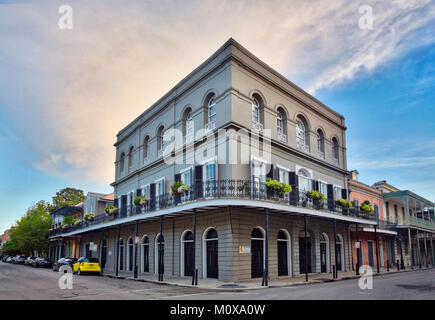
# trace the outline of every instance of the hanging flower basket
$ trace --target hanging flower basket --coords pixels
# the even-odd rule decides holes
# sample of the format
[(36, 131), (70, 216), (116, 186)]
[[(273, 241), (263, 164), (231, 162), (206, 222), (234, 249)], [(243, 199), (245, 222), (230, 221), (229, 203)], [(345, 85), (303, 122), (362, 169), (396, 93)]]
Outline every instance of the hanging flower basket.
[(114, 207), (116, 206), (110, 205), (105, 208), (105, 212), (107, 216), (112, 216), (118, 212), (118, 208)]
[(90, 222), (94, 220), (95, 216), (95, 214), (93, 213), (89, 213), (84, 216), (85, 221), (86, 221)]

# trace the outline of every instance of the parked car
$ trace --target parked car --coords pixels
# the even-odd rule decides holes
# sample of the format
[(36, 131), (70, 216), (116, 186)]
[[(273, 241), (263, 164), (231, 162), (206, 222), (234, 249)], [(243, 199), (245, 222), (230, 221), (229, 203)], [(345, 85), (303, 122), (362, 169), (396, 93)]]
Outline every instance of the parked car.
[(74, 263), (78, 260), (75, 258), (61, 258), (53, 264), (53, 271), (59, 271), (59, 268), (63, 265), (68, 265), (71, 267), (73, 267)]
[(24, 261), (24, 265), (27, 266), (31, 266), (33, 262), (36, 258), (37, 257), (29, 257)]
[(2, 262), (6, 262), (9, 257), (11, 257), (9, 255), (6, 255), (2, 258)]
[(14, 261), (15, 264), (24, 264), (25, 260), (29, 257), (25, 256), (19, 255), (21, 256), (17, 256)]
[(96, 258), (84, 257), (80, 257), (74, 265), (73, 268), (73, 273), (77, 272), (78, 276), (79, 275), (86, 273), (94, 273), (101, 274), (101, 269), (99, 264), (99, 260)]
[(15, 256), (10, 256), (12, 257), (8, 258), (7, 262), (12, 263), (10, 264), (14, 263), (16, 262), (14, 262), (16, 258)]
[(37, 267), (35, 268), (42, 267), (48, 268), (52, 267), (52, 262), (49, 260), (45, 258), (41, 258), (37, 257), (39, 258), (34, 259), (32, 263), (32, 267)]

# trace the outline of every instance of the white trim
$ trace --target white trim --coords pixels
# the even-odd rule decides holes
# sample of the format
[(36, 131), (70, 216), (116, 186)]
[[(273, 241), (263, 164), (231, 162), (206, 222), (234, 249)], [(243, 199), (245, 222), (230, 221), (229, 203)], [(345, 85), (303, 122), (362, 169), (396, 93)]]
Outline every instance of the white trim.
[[(202, 238), (202, 261), (203, 277), (204, 279), (207, 278), (207, 250), (206, 241), (209, 241), (214, 240), (216, 239), (206, 239), (206, 235), (210, 229), (215, 229), (217, 234), (217, 229), (214, 227), (207, 227), (203, 233)], [(218, 237), (216, 240), (219, 241), (219, 234), (218, 233)], [(218, 243), (218, 250), (219, 248), (219, 242)]]
[(190, 167), (187, 167), (179, 171), (179, 174), (181, 174), (190, 170), (191, 172), (193, 170), (193, 166), (188, 166)]
[(282, 166), (278, 164), (276, 164), (276, 167), (281, 170), (288, 171), (286, 172), (291, 172), (291, 170), (289, 168)]
[[(189, 241), (184, 240), (184, 238), (187, 232), (191, 232), (193, 236), (193, 232), (191, 230), (187, 229), (185, 230), (184, 230), (180, 238), (180, 275), (181, 277), (185, 276), (185, 272), (184, 263), (185, 263), (184, 256), (185, 252), (184, 247), (184, 243), (187, 242), (194, 242), (194, 240), (187, 240)], [(195, 251), (195, 248), (194, 249)]]
[(314, 180), (312, 179), (314, 179), (313, 176), (314, 176), (313, 174), (313, 170), (307, 168), (296, 164), (295, 169), (296, 174), (298, 174), (299, 170), (301, 170), (302, 169), (307, 171), (310, 175), (310, 179)]
[[(252, 235), (252, 231), (257, 228), (262, 232), (263, 236), (263, 238), (252, 238), (252, 236), (250, 236), (251, 244), (251, 258), (252, 256), (252, 240), (259, 240), (263, 241), (263, 271), (266, 265), (266, 259), (265, 254), (266, 250), (265, 237), (265, 231), (262, 227), (258, 226), (256, 226), (251, 229), (251, 233)], [(252, 262), (251, 264), (251, 273), (252, 271)]]
[[(128, 271), (132, 272), (134, 269), (134, 265), (132, 265), (132, 269), (130, 271), (129, 265), (130, 267), (130, 260), (134, 260), (134, 258), (130, 256), (130, 247), (133, 247), (133, 251), (134, 249), (134, 241), (132, 237), (128, 237), (126, 244), (127, 249), (126, 260), (126, 271)], [(130, 245), (129, 243), (131, 239), (132, 241), (132, 243)], [(134, 255), (134, 252), (132, 252), (132, 255)], [(133, 262), (134, 264), (134, 261)]]
[(214, 164), (217, 160), (217, 156), (213, 156), (215, 157), (212, 157), (202, 161), (200, 164), (200, 165), (205, 166), (203, 165), (208, 164), (214, 162)]
[(150, 243), (150, 239), (148, 235), (146, 234), (144, 234), (141, 239), (141, 254), (140, 258), (141, 270), (142, 273), (146, 272), (144, 270), (143, 257), (144, 259), (144, 238), (147, 237), (148, 237), (148, 244), (147, 242), (148, 250), (148, 271), (149, 269), (149, 257), (150, 249), (149, 251)]
[[(338, 233), (336, 235), (340, 240), (337, 244), (341, 245), (340, 246), (341, 262), (341, 270), (338, 271), (345, 271), (345, 251), (344, 253), (345, 248), (344, 243), (344, 239), (342, 235)], [(334, 253), (335, 251), (335, 246), (334, 247)], [(337, 264), (337, 262), (334, 263)], [(335, 244), (335, 242), (333, 243)]]
[[(397, 232), (389, 230), (381, 229), (377, 229), (377, 233), (389, 234), (393, 235), (397, 235)], [(374, 232), (374, 228), (368, 228), (364, 227), (363, 230), (365, 232)]]
[(256, 161), (261, 162), (267, 164), (268, 164), (270, 163), (266, 160), (262, 158), (254, 156), (255, 155), (251, 155), (251, 161)]

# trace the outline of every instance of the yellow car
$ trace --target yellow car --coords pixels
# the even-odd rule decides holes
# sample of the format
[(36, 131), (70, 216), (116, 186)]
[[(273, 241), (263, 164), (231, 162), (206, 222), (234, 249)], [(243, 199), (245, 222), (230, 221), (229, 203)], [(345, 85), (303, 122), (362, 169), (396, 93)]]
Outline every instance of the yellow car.
[(96, 258), (80, 257), (77, 261), (73, 266), (73, 271), (79, 275), (86, 273), (96, 273), (100, 274), (101, 273), (101, 269), (99, 264), (99, 260)]

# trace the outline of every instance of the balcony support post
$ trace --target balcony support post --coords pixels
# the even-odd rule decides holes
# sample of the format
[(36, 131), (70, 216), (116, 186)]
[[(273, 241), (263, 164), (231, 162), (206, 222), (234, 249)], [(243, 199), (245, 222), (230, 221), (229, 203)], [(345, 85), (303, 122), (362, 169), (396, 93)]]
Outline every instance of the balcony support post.
[(376, 260), (377, 272), (379, 275), (380, 271), (379, 254), (378, 245), (377, 228), (377, 227), (375, 224), (374, 229), (374, 236), (375, 240)]
[(268, 263), (269, 265), (268, 256), (268, 239), (269, 219), (269, 210), (267, 207), (265, 210), (265, 262), (263, 276), (262, 282), (262, 286), (268, 286), (268, 276), (269, 278), (268, 271)]
[[(106, 261), (104, 261), (104, 265), (102, 260), (103, 256), (103, 246), (105, 233), (104, 235), (104, 229), (102, 229), (101, 234), (101, 244), (100, 253), (101, 251), (100, 261), (101, 273), (103, 274), (104, 269)], [(105, 258), (106, 260), (106, 257)]]
[[(334, 243), (335, 262), (334, 263), (335, 265), (333, 277), (334, 279), (338, 278), (338, 270), (337, 263), (338, 259), (337, 248), (337, 242), (336, 225), (336, 219), (334, 219), (333, 222), (334, 241)], [(343, 261), (340, 263), (344, 263)]]
[(116, 253), (115, 270), (115, 275), (118, 276), (119, 270), (119, 257), (120, 251), (119, 253), (120, 237), (120, 224), (118, 225), (117, 236), (117, 249)]
[(193, 211), (193, 247), (192, 262), (191, 260), (192, 266), (192, 271), (193, 269), (192, 276), (192, 286), (196, 284), (197, 286), (197, 279), (195, 278), (196, 270), (196, 227), (196, 208), (194, 208)]
[(358, 234), (358, 223), (356, 223), (356, 239), (355, 243), (357, 244), (356, 251), (357, 258), (356, 271), (356, 275), (357, 275), (361, 274), (359, 272), (360, 262), (359, 255), (361, 248), (360, 249), (361, 243), (359, 243)]
[[(307, 220), (308, 218), (306, 213), (304, 216), (304, 224), (305, 246), (304, 250), (305, 258), (305, 281), (308, 282), (308, 251), (307, 253), (308, 247), (308, 240), (307, 236), (308, 236), (307, 224)], [(311, 252), (310, 253), (311, 255)]]
[(422, 265), (421, 261), (421, 257), (420, 240), (419, 233), (418, 229), (416, 229), (417, 235), (416, 233), (417, 242), (418, 258), (418, 263), (420, 270)]
[(426, 239), (426, 232), (423, 232), (424, 245), (425, 253), (425, 260), (426, 268), (428, 268), (429, 267), (428, 262), (428, 253)]
[(138, 223), (136, 220), (135, 229), (135, 236), (134, 253), (134, 278), (137, 279), (138, 275), (138, 265), (137, 260), (138, 242)]
[(409, 252), (411, 255), (411, 268), (412, 270), (415, 263), (414, 259), (414, 255), (412, 243), (411, 232), (409, 227), (408, 230), (408, 240)]
[(430, 234), (431, 250), (432, 264), (432, 268), (434, 268), (435, 260), (434, 253), (433, 242), (432, 233)]
[(163, 264), (162, 239), (163, 238), (162, 231), (162, 222), (163, 224), (162, 216), (160, 216), (160, 233), (159, 237), (158, 254), (158, 281), (163, 281), (163, 272), (164, 274), (163, 266), (164, 268)]

